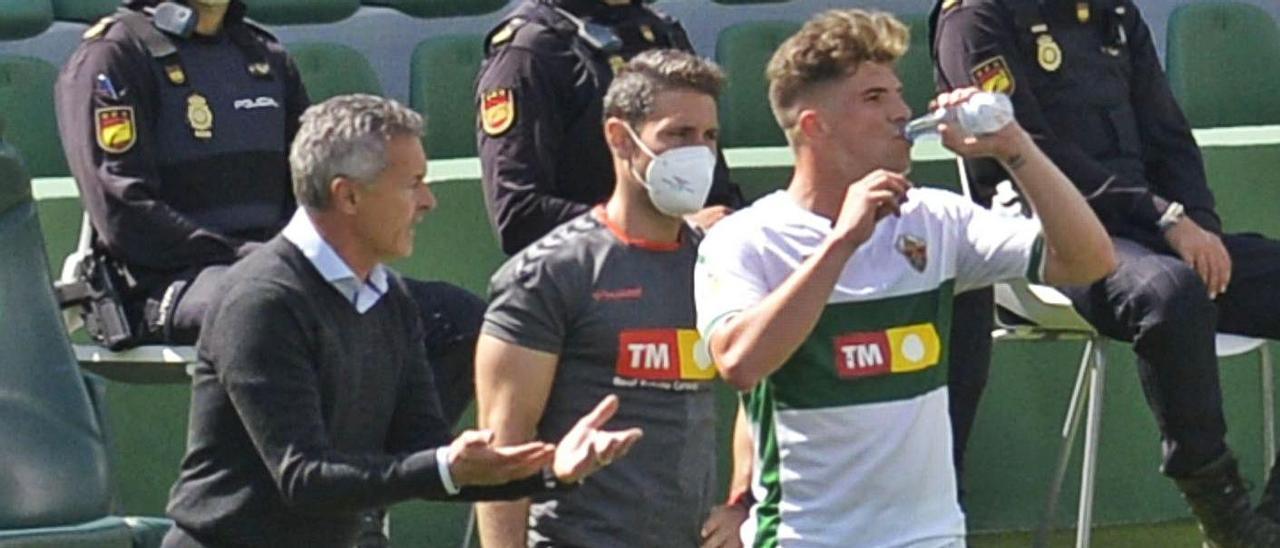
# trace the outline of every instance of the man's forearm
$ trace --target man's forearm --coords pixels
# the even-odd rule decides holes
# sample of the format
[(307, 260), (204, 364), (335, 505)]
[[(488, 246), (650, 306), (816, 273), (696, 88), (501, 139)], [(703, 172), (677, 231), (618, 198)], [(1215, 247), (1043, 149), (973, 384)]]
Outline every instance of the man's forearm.
[(780, 368), (813, 329), (843, 269), (858, 246), (829, 239), (777, 288), (757, 304), (735, 316), (711, 333), (710, 345), (714, 359), (724, 379), (740, 390), (747, 390), (763, 378)]
[(1001, 162), (1022, 190), (1039, 217), (1043, 228), (1047, 248), (1045, 276), (1047, 282), (1066, 285), (1091, 282), (1105, 275), (1113, 269), (1115, 261), (1110, 240), (1104, 228), (1084, 198), (1050, 159), (1028, 139), (1020, 152), (1009, 158), (1002, 158)]
[(528, 512), (530, 504), (528, 499), (518, 501), (481, 503), (476, 505), (479, 532), (481, 545), (485, 548), (525, 548), (526, 544)]

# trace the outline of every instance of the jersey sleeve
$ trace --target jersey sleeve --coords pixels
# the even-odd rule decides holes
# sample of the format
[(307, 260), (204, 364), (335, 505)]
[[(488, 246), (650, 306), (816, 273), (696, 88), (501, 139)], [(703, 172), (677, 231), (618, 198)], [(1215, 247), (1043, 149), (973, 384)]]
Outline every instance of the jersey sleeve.
[(741, 237), (741, 228), (735, 228), (736, 223), (726, 223), (731, 217), (712, 228), (699, 246), (694, 272), (694, 294), (698, 329), (703, 340), (709, 340), (713, 332), (728, 319), (761, 301), (769, 294), (770, 288), (766, 285), (760, 256)]
[(1034, 283), (1042, 283), (1044, 264), (1044, 242), (1039, 221), (1028, 218), (1002, 216), (957, 197), (949, 203), (950, 215), (957, 232), (956, 292), (987, 286), (997, 282), (1023, 277)]
[(507, 261), (493, 276), (490, 283), (490, 304), (485, 314), (482, 332), (512, 344), (557, 355), (562, 353), (564, 341), (571, 326), (571, 317), (577, 307), (575, 301), (590, 292), (578, 281), (582, 274), (571, 267), (573, 263), (551, 256), (540, 241)]

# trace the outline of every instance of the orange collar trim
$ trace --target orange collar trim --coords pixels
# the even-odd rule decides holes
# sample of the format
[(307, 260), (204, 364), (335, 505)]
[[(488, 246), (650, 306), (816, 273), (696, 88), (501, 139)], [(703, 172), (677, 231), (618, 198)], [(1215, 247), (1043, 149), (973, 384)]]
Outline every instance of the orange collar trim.
[(595, 206), (593, 212), (599, 220), (619, 239), (628, 246), (632, 246), (651, 251), (664, 252), (670, 252), (680, 250), (683, 231), (675, 242), (668, 242), (654, 241), (630, 236), (619, 226), (612, 221), (608, 216), (605, 208), (603, 204)]

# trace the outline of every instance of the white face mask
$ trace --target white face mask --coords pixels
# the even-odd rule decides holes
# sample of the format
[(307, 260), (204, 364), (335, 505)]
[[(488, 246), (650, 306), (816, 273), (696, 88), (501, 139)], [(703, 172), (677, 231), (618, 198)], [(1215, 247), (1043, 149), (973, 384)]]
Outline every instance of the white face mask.
[(673, 148), (656, 155), (639, 137), (629, 125), (624, 125), (635, 143), (651, 158), (645, 177), (641, 177), (632, 166), (632, 174), (646, 187), (651, 202), (661, 213), (673, 217), (679, 217), (699, 211), (703, 208), (712, 185), (716, 160), (715, 154), (709, 147), (697, 145)]

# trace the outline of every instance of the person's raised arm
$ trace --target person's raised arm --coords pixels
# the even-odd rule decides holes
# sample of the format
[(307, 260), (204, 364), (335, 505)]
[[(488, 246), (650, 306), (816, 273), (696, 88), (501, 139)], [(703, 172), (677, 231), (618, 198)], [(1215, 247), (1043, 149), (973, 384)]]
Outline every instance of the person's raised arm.
[[(1111, 272), (1115, 267), (1116, 260), (1110, 239), (1103, 226), (1074, 185), (1039, 148), (1030, 135), (1014, 120), (994, 134), (978, 137), (963, 134), (944, 124), (940, 128), (944, 145), (964, 157), (991, 156), (998, 160), (1022, 191), (1039, 217), (1045, 240), (1044, 281), (1051, 284), (1072, 285), (1091, 283)], [(944, 107), (958, 105), (978, 91), (973, 88), (966, 88), (939, 95), (938, 104)]]

